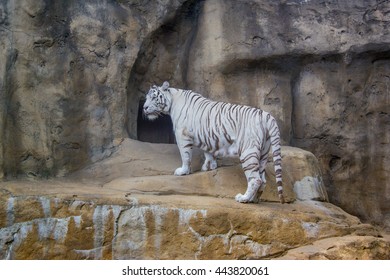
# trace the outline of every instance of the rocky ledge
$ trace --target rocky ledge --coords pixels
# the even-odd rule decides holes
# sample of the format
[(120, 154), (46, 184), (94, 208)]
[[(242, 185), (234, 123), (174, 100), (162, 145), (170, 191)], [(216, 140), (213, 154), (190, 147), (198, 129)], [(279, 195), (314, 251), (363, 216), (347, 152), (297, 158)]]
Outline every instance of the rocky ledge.
[(233, 161), (222, 160), (217, 170), (206, 172), (198, 172), (201, 156), (196, 153), (193, 174), (182, 178), (170, 175), (180, 162), (176, 145), (150, 144), (126, 139), (122, 141), (114, 155), (110, 158), (95, 164), (67, 178), (44, 180), (27, 179), (0, 183), (0, 259), (270, 259), (274, 258), (293, 259), (390, 259), (390, 237), (382, 234), (371, 225), (361, 223), (359, 219), (328, 202), (326, 193), (316, 158), (310, 153), (297, 148), (283, 147), (285, 191), (289, 204), (277, 204), (276, 188), (272, 179), (272, 164), (267, 170), (268, 179), (266, 191), (258, 204), (240, 204), (234, 201), (234, 194), (245, 191), (245, 179), (239, 166)]

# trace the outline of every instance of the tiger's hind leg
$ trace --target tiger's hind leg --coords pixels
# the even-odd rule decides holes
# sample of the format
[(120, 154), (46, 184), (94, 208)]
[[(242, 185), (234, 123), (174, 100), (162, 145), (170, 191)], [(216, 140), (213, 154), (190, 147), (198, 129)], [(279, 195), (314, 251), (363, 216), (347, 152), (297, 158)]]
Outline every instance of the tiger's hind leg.
[(259, 153), (257, 149), (253, 148), (246, 151), (240, 156), (240, 160), (248, 183), (246, 192), (243, 194), (240, 193), (236, 195), (235, 200), (238, 202), (245, 203), (254, 202), (257, 200), (258, 194), (259, 189), (264, 185), (261, 177), (260, 176), (260, 168)]
[(217, 162), (214, 156), (211, 154), (207, 152), (204, 153), (205, 157), (205, 161), (204, 164), (203, 164), (201, 169), (202, 171), (206, 171), (213, 170), (217, 168)]
[(257, 202), (259, 202), (262, 194), (264, 190), (266, 185), (265, 170), (266, 165), (268, 160), (268, 153), (267, 153), (261, 157), (260, 161), (260, 165), (259, 169), (260, 171), (261, 185), (258, 191), (257, 196)]
[(244, 203), (256, 202), (258, 198), (258, 191), (259, 189), (262, 185), (263, 184), (260, 178), (251, 178), (248, 183), (247, 189), (244, 195), (243, 195), (240, 193), (236, 195), (235, 199), (237, 202)]

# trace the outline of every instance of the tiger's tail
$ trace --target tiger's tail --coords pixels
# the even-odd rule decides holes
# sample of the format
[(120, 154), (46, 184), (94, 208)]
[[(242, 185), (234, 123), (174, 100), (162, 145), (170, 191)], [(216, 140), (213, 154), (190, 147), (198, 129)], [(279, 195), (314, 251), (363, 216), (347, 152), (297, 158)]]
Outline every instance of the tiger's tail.
[(283, 194), (282, 171), (282, 160), (281, 153), (280, 136), (280, 132), (276, 121), (271, 115), (267, 115), (267, 126), (270, 137), (272, 153), (273, 154), (273, 158), (275, 173), (275, 175), (277, 187), (279, 199), (282, 204), (285, 203), (284, 195)]

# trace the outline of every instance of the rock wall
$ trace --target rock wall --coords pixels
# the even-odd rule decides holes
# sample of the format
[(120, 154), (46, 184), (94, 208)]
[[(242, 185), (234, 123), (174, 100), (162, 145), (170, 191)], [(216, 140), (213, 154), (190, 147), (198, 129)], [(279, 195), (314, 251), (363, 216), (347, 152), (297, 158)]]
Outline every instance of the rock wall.
[(183, 1), (62, 1), (26, 0), (20, 1), (11, 0), (0, 3), (1, 60), (1, 117), (0, 121), (1, 141), (0, 173), (9, 176), (23, 174), (42, 177), (66, 174), (83, 166), (89, 162), (94, 162), (110, 155), (115, 147), (115, 139), (126, 135), (127, 101), (126, 91), (129, 81), (129, 75), (137, 57), (143, 41), (166, 21), (174, 16)]
[(137, 115), (140, 99), (151, 84), (169, 80), (172, 86), (192, 89), (212, 98), (260, 107), (271, 112), (277, 117), (285, 143), (304, 148), (314, 153), (320, 160), (330, 200), (348, 211), (374, 223), (390, 226), (389, 145), (389, 111), (390, 55), (389, 14), (390, 6), (387, 1), (306, 1), (301, 0), (271, 1), (264, 0), (228, 1), (219, 0), (99, 1), (56, 1), (9, 0), (0, 2), (0, 134), (0, 177), (25, 174), (36, 177), (60, 176), (111, 155), (122, 137), (137, 138)]

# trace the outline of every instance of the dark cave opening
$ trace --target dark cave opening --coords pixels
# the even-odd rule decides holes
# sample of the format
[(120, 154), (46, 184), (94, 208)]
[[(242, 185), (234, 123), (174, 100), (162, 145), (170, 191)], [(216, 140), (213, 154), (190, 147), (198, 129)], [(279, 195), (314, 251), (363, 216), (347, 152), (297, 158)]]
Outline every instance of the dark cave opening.
[(167, 143), (171, 144), (176, 143), (175, 138), (173, 131), (173, 126), (170, 115), (162, 115), (157, 119), (153, 121), (149, 121), (146, 117), (143, 116), (142, 110), (145, 100), (140, 100), (139, 103), (137, 119), (137, 137), (139, 141), (154, 143)]

